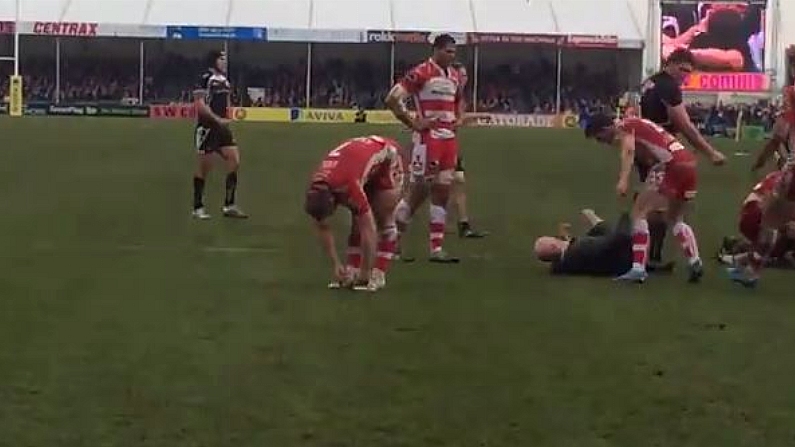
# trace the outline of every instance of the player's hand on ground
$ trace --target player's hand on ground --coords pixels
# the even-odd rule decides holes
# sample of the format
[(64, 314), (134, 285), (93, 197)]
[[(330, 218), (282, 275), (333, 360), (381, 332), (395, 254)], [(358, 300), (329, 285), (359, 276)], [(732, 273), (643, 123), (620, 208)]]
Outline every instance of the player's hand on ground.
[(719, 166), (724, 164), (726, 160), (726, 158), (724, 154), (718, 151), (714, 151), (710, 156), (711, 161), (714, 165)]
[(363, 285), (365, 285), (369, 283), (371, 278), (371, 272), (364, 269), (363, 269), (353, 278), (354, 284), (359, 285), (365, 284)]
[(617, 183), (616, 188), (616, 192), (619, 197), (625, 197), (627, 193), (628, 189), (628, 182), (624, 180), (621, 180)]
[(567, 241), (571, 240), (571, 232), (572, 224), (565, 222), (559, 222), (557, 230), (558, 238), (562, 240)]
[(334, 277), (336, 281), (342, 285), (349, 283), (350, 280), (347, 267), (341, 264), (339, 264), (334, 266)]

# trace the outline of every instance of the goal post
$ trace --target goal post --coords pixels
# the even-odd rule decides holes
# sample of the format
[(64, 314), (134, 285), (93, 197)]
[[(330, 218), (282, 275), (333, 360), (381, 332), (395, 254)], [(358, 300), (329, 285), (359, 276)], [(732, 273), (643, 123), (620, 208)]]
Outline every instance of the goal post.
[(13, 53), (9, 56), (0, 56), (0, 62), (13, 62), (13, 73), (8, 80), (9, 84), (8, 112), (9, 116), (15, 117), (19, 117), (23, 115), (23, 80), (19, 72), (19, 27), (21, 12), (21, 6), (22, 0), (15, 0), (15, 15), (13, 39)]

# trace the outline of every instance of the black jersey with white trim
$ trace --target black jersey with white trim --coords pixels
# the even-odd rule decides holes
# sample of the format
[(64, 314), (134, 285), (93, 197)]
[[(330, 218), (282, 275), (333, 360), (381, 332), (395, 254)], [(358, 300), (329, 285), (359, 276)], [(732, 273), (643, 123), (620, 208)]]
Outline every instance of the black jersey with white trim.
[[(205, 102), (213, 113), (219, 117), (225, 118), (227, 114), (227, 108), (229, 104), (231, 92), (231, 85), (225, 74), (210, 70), (206, 70), (202, 75), (196, 88), (197, 91), (203, 91)], [(198, 118), (200, 124), (204, 124), (205, 119), (200, 116)]]

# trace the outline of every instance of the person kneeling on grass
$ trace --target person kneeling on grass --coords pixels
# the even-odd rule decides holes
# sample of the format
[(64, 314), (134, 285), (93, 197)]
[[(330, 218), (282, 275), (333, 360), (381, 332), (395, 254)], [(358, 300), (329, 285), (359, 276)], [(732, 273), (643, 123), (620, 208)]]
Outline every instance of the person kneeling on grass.
[(565, 223), (560, 224), (557, 237), (543, 236), (536, 240), (534, 250), (536, 256), (540, 261), (550, 263), (552, 274), (563, 275), (615, 276), (626, 272), (632, 265), (633, 260), (632, 231), (632, 223), (628, 213), (623, 213), (616, 224), (612, 226), (597, 215), (593, 210), (585, 209), (580, 212), (590, 228), (582, 237), (572, 237), (570, 233), (570, 225)]
[[(780, 236), (770, 254), (770, 256), (765, 262), (765, 267), (771, 268), (790, 269), (795, 269), (795, 222), (791, 222), (779, 231)], [(747, 256), (753, 252), (753, 245), (746, 237), (742, 236), (737, 237), (731, 236), (723, 237), (723, 242), (716, 256), (717, 260), (724, 265), (733, 266), (737, 265), (739, 259)]]

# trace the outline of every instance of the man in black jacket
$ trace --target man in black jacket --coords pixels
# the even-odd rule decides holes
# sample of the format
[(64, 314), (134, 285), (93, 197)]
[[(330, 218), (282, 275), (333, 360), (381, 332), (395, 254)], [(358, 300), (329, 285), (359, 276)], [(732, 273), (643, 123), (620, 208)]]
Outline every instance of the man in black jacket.
[(623, 213), (617, 223), (613, 226), (603, 220), (592, 210), (587, 209), (580, 212), (589, 224), (589, 229), (584, 236), (572, 237), (568, 232), (568, 226), (564, 223), (559, 230), (558, 237), (544, 236), (537, 239), (535, 245), (535, 255), (540, 261), (551, 263), (551, 274), (566, 275), (579, 275), (612, 276), (620, 275), (632, 267), (632, 224), (628, 213)]

